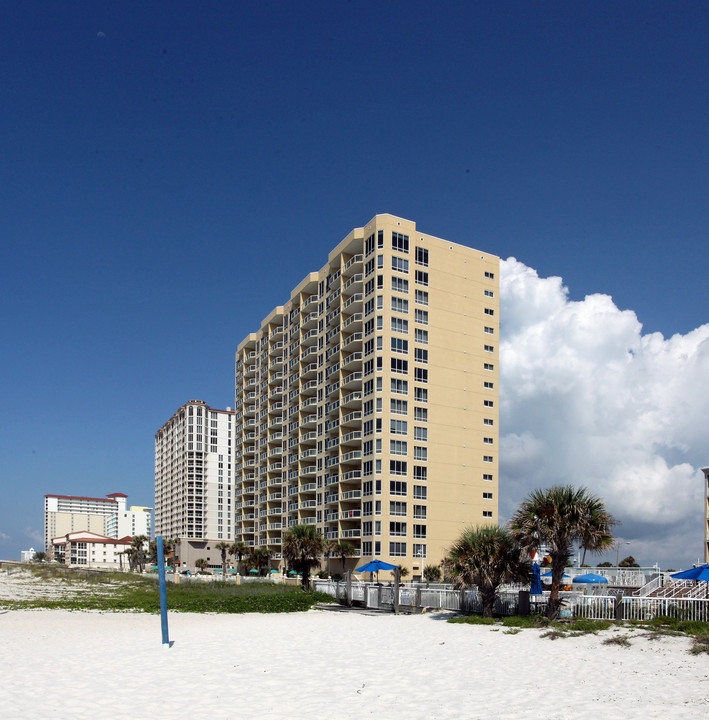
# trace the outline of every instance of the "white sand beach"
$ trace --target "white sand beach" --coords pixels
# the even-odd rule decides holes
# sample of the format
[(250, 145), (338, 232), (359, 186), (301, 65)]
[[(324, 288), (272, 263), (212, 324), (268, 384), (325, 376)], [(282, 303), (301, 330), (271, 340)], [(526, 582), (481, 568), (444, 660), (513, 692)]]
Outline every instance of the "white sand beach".
[[(709, 656), (689, 654), (690, 639), (673, 637), (650, 640), (639, 631), (620, 630), (554, 640), (540, 638), (540, 631), (528, 630), (506, 635), (503, 629), (445, 623), (446, 614), (394, 616), (312, 610), (306, 613), (229, 615), (170, 614), (169, 623), (171, 647), (161, 645), (160, 617), (138, 614), (11, 610), (0, 615), (0, 716), (6, 720), (17, 718), (258, 718), (262, 720), (290, 718), (424, 718), (435, 720), (454, 718), (704, 718), (709, 712)], [(631, 648), (603, 645), (602, 640), (614, 634), (629, 634)]]

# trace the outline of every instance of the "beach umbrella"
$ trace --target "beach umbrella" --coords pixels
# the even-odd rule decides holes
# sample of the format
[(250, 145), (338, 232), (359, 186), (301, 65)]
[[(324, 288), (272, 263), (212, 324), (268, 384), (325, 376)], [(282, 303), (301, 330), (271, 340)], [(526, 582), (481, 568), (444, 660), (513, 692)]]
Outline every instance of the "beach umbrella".
[(534, 561), (533, 566), (533, 573), (532, 582), (530, 590), (530, 595), (542, 595), (543, 593), (542, 585), (541, 580), (541, 572), (538, 563)]
[[(549, 571), (549, 572), (542, 574), (541, 577), (547, 577), (551, 578), (552, 576), (552, 571)], [(568, 579), (570, 576), (568, 574), (564, 573), (562, 577), (564, 579)]]
[(355, 572), (377, 572), (380, 570), (394, 570), (398, 566), (379, 560), (373, 560), (361, 567), (356, 569)]
[(702, 581), (709, 581), (709, 564), (705, 564), (683, 571), (671, 574), (670, 577), (678, 579), (682, 579)]
[(395, 570), (398, 566), (376, 559), (375, 559), (361, 567), (356, 569), (355, 572), (364, 572), (377, 573), (377, 582), (378, 580), (378, 572), (381, 570)]
[(606, 577), (592, 573), (575, 576), (572, 580), (573, 583), (585, 583), (598, 584), (609, 583)]
[(275, 569), (271, 569), (270, 572), (270, 574), (278, 574), (279, 572), (279, 571)]
[(248, 572), (251, 574), (258, 574), (258, 569), (253, 568)]

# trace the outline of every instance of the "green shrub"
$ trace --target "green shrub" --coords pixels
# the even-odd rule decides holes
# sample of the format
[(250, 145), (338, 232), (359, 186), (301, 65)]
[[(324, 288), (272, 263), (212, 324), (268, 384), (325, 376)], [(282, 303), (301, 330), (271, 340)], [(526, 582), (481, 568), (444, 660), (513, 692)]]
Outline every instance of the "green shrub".
[(446, 622), (460, 624), (483, 625), (492, 625), (496, 622), (494, 618), (483, 617), (482, 615), (472, 615), (470, 616), (460, 616), (451, 618)]

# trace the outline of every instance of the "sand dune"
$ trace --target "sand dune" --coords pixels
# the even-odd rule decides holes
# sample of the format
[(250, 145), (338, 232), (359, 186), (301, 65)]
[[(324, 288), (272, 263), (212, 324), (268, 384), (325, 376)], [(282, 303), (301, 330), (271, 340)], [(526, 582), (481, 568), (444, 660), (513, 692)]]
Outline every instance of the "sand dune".
[[(0, 613), (0, 715), (7, 718), (258, 718), (262, 720), (289, 718), (338, 719), (373, 717), (441, 720), (453, 718), (704, 718), (709, 712), (709, 657), (689, 655), (690, 639), (669, 637), (651, 641), (639, 631), (613, 630), (599, 634), (550, 641), (532, 629), (509, 635), (489, 627), (447, 624), (445, 614), (402, 616), (313, 611), (297, 614), (261, 615), (216, 615), (170, 614), (171, 647), (161, 645), (160, 617), (137, 614), (111, 614), (39, 610)], [(629, 634), (631, 648), (603, 645), (602, 639), (616, 633)]]

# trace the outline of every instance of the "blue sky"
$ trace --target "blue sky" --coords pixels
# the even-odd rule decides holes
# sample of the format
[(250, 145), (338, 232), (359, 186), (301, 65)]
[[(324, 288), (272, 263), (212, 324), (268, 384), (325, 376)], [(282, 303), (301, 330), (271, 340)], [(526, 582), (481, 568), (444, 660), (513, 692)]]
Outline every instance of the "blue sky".
[[(423, 231), (514, 259), (538, 274), (528, 289), (544, 292), (546, 278), (561, 277), (566, 301), (583, 303), (587, 295), (607, 294), (618, 311), (632, 311), (642, 326), (637, 338), (687, 336), (707, 322), (706, 280), (709, 179), (709, 4), (637, 2), (449, 2), (169, 2), (8, 2), (2, 7), (0, 73), (4, 103), (0, 114), (1, 372), (7, 415), (0, 438), (0, 478), (6, 495), (0, 509), (0, 557), (14, 557), (31, 543), (38, 547), (44, 493), (90, 494), (124, 491), (135, 505), (153, 503), (153, 434), (183, 402), (194, 397), (219, 407), (232, 404), (233, 354), (237, 344), (348, 232), (382, 211), (413, 219)], [(677, 523), (693, 522), (691, 533), (660, 539), (652, 524), (623, 523), (643, 562), (691, 563), (701, 551), (701, 491)], [(678, 440), (659, 453), (670, 469), (687, 465), (694, 480), (698, 466), (709, 463), (706, 434), (693, 444)], [(501, 432), (520, 438), (526, 433), (510, 400)], [(516, 480), (501, 488), (501, 510), (516, 503), (527, 488)], [(687, 351), (703, 370), (707, 351), (702, 336)], [(707, 398), (706, 383), (686, 392)], [(663, 373), (645, 374), (663, 386)], [(547, 466), (553, 480), (563, 469)], [(545, 418), (531, 418), (529, 432)]]

